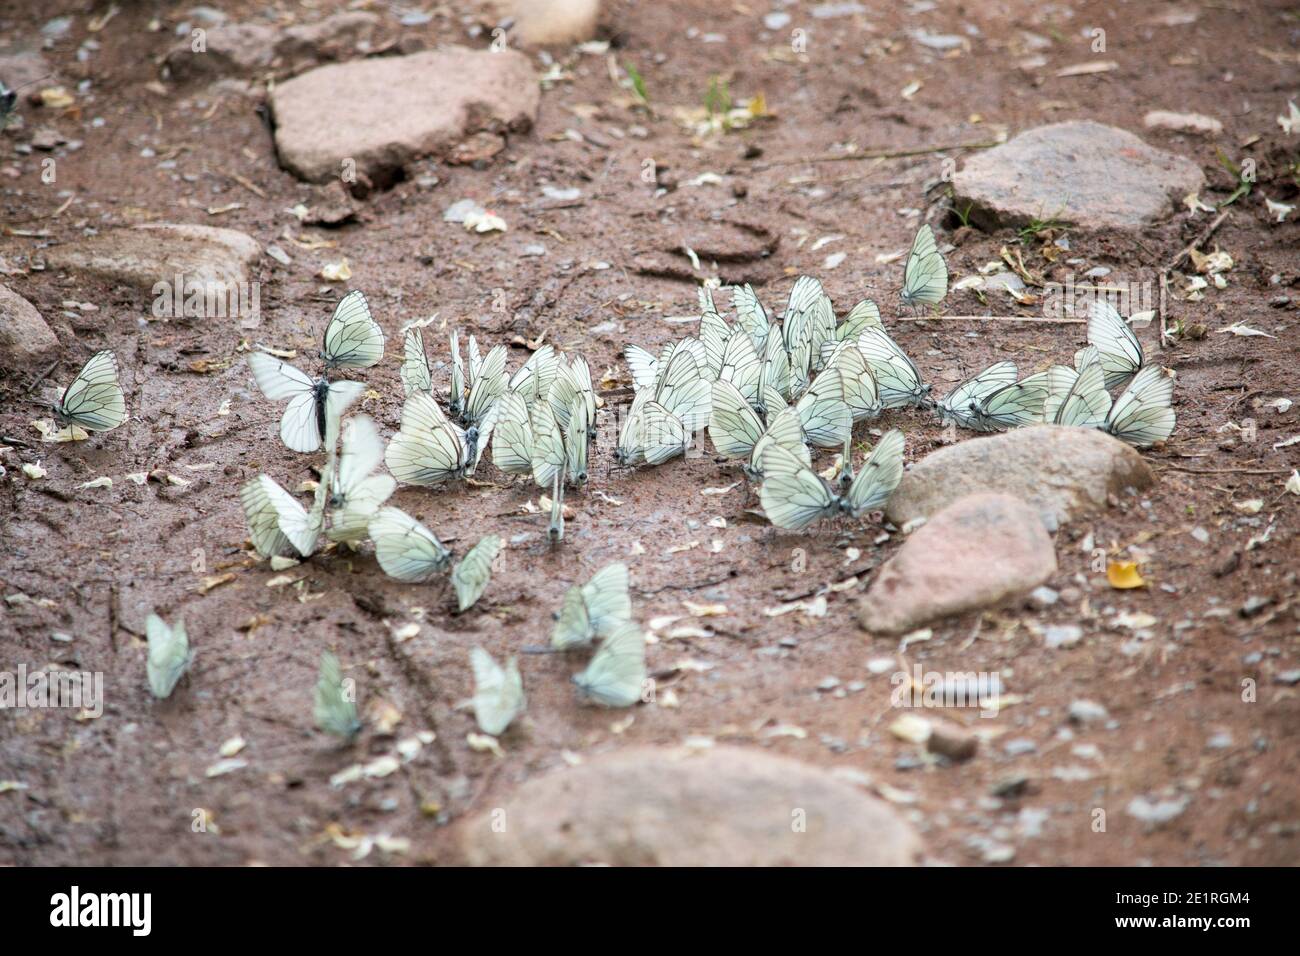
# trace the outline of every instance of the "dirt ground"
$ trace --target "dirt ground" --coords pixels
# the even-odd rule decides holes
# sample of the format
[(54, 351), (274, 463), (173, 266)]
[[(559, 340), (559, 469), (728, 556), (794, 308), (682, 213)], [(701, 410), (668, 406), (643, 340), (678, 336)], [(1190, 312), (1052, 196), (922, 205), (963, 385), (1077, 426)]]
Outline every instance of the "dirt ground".
[[(94, 348), (117, 351), (132, 418), (127, 426), (82, 444), (41, 445), (22, 397), (40, 369), (5, 370), (1, 384), (0, 568), (8, 601), (0, 608), (0, 670), (52, 665), (105, 673), (106, 708), (97, 720), (58, 710), (20, 710), (0, 716), (0, 782), (0, 829), (0, 862), (19, 864), (350, 864), (358, 835), (407, 838), (405, 854), (374, 848), (365, 864), (453, 863), (452, 825), (530, 778), (611, 748), (709, 737), (860, 772), (923, 831), (928, 862), (1100, 865), (1293, 864), (1300, 860), (1300, 692), (1279, 676), (1299, 668), (1297, 497), (1282, 490), (1300, 455), (1300, 403), (1282, 412), (1268, 403), (1296, 395), (1300, 225), (1272, 222), (1263, 197), (1295, 204), (1300, 142), (1274, 120), (1300, 92), (1300, 20), (1287, 3), (876, 3), (860, 14), (817, 20), (810, 4), (790, 5), (791, 26), (764, 30), (765, 4), (616, 0), (601, 15), (610, 54), (551, 49), (565, 75), (544, 92), (538, 126), (481, 168), (428, 162), (361, 202), (358, 221), (333, 229), (302, 226), (288, 210), (312, 193), (281, 168), (253, 98), (155, 80), (185, 5), (122, 4), (84, 63), (76, 55), (103, 3), (4, 3), (0, 34), (30, 41), (59, 13), (75, 19), (45, 54), (67, 80), (93, 79), (92, 98), (63, 113), (23, 106), (26, 128), (0, 137), (3, 282), (39, 308), (60, 337), (64, 357), (48, 381), (66, 383)], [(1175, 273), (1166, 309), (1177, 335), (1162, 349), (1152, 325), (1143, 346), (1177, 374), (1177, 429), (1166, 447), (1146, 453), (1159, 485), (1057, 533), (1060, 601), (1044, 610), (1019, 605), (942, 622), (909, 647), (865, 634), (854, 621), (855, 596), (902, 538), (867, 522), (790, 536), (752, 515), (742, 487), (713, 496), (740, 476), (710, 455), (638, 472), (616, 468), (606, 439), (557, 552), (546, 547), (544, 518), (521, 510), (538, 492), (485, 466), (478, 485), (445, 491), (401, 487), (391, 502), (423, 519), (460, 552), (491, 529), (511, 545), (479, 606), (454, 616), (445, 585), (406, 586), (385, 577), (369, 554), (328, 553), (290, 570), (291, 585), (246, 553), (238, 486), (262, 470), (293, 490), (317, 462), (280, 444), (277, 408), (258, 394), (238, 349), (251, 334), (230, 321), (153, 321), (146, 295), (32, 269), (46, 248), (96, 228), (150, 221), (224, 225), (287, 248), (293, 266), (262, 261), (260, 342), (310, 355), (339, 293), (363, 288), (390, 340), (388, 357), (363, 376), (377, 394), (360, 405), (391, 433), (400, 415), (399, 327), (433, 312), (489, 343), (545, 339), (587, 356), (611, 407), (628, 383), (618, 353), (628, 341), (652, 347), (685, 332), (700, 277), (752, 282), (778, 312), (796, 274), (818, 274), (841, 312), (866, 294), (881, 302), (888, 327), (939, 391), (997, 358), (1015, 357), (1026, 371), (1069, 359), (1084, 339), (1082, 324), (896, 320), (899, 260), (921, 217), (935, 224), (956, 283), (1009, 248), (1034, 274), (1058, 278), (1100, 266), (1150, 281), (1215, 218), (1180, 208), (1161, 226), (1132, 235), (1060, 229), (1026, 236), (961, 228), (948, 211), (943, 161), (971, 155), (954, 148), (1055, 121), (1086, 118), (1127, 128), (1203, 167), (1208, 205), (1226, 200), (1235, 185), (1215, 154), (1256, 159), (1259, 179), (1209, 241), (1233, 256), (1226, 287), (1189, 302)], [(568, 679), (581, 660), (522, 656), (528, 714), (503, 740), (505, 759), (470, 749), (468, 648), (480, 643), (499, 658), (545, 641), (565, 587), (614, 559), (631, 564), (638, 616), (688, 615), (682, 601), (726, 604), (728, 614), (694, 621), (707, 635), (661, 640), (647, 652), (661, 702), (620, 713), (578, 706)], [(933, 671), (998, 671), (1015, 702), (991, 722), (968, 710), (945, 714), (989, 737), (970, 762), (936, 765), (890, 734), (889, 675), (871, 675), (868, 660), (895, 656)], [(346, 748), (313, 729), (312, 688), (322, 650), (333, 649), (357, 683), (368, 729)], [(144, 618), (183, 616), (198, 658), (171, 700), (155, 703), (145, 682)], [(675, 111), (702, 107), (713, 76), (724, 76), (736, 101), (763, 94), (771, 117), (724, 135), (696, 138)], [(329, 776), (423, 730), (437, 738), (398, 773), (333, 789)], [(423, 26), (401, 27), (385, 3), (360, 4), (385, 15), (386, 36), (484, 46), (450, 3)], [(1113, 591), (1081, 545), (1088, 535), (1117, 557), (1141, 557), (1149, 588)], [(85, 143), (59, 160), (57, 186), (40, 182), (41, 156), (14, 150), (39, 125)], [(1142, 129), (1148, 109), (1213, 113), (1225, 130), (1210, 139)], [(1042, 316), (1042, 306), (957, 290), (943, 304), (948, 315)], [(510, 231), (479, 237), (441, 219), (446, 206), (468, 196), (501, 214)], [(859, 587), (832, 593), (825, 618), (763, 612), (856, 573)], [(906, 434), (909, 463), (944, 443), (928, 413), (888, 413)], [(1104, 27), (1114, 72), (1057, 78), (1057, 69), (1090, 60), (1090, 26)], [(1126, 810), (1133, 798), (1188, 800), (1180, 816), (1151, 828)], [(642, 75), (650, 110), (611, 80), (608, 55)], [(1082, 624), (1078, 646), (1049, 650), (1032, 626)], [(1104, 704), (1112, 722), (1073, 728), (1066, 709), (1080, 698)], [(208, 777), (232, 737), (245, 738), (244, 769)], [(913, 39), (917, 30), (966, 38), (956, 51), (931, 51)], [(322, 283), (319, 268), (346, 255), (354, 274), (346, 285)], [(301, 22), (349, 5), (273, 3)], [(123, 481), (125, 473), (160, 470), (188, 480), (188, 486)], [(1155, 616), (1146, 639), (1116, 622), (1115, 611)], [(252, 19), (266, 4), (218, 3), (233, 21)], [(789, 29), (809, 27), (807, 54), (790, 51)], [(578, 201), (546, 199), (543, 185), (581, 190)], [(856, 152), (938, 150), (876, 160), (848, 153)], [(49, 477), (29, 481), (20, 464), (40, 460)], [(78, 487), (101, 474), (115, 478), (111, 490)], [(1237, 322), (1270, 336), (1220, 334)], [(648, 158), (667, 193), (641, 178)], [(1270, 602), (1248, 617), (1239, 611), (1252, 596)], [(197, 809), (216, 825), (193, 832)]]

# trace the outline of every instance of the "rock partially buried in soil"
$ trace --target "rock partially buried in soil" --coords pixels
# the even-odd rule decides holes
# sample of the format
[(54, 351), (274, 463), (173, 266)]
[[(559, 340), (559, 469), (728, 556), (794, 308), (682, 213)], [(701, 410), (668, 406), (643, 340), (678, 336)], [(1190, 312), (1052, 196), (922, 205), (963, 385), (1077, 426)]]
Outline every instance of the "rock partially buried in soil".
[(900, 526), (916, 518), (928, 517), (964, 495), (982, 492), (997, 492), (1017, 496), (1037, 509), (1049, 531), (1074, 517), (1105, 508), (1108, 496), (1129, 488), (1142, 489), (1154, 483), (1154, 475), (1139, 453), (1127, 444), (1095, 429), (1046, 425), (1021, 428), (993, 436), (969, 439), (935, 451), (907, 471), (885, 509), (888, 519)]
[(107, 232), (101, 235), (50, 248), (46, 253), (47, 267), (79, 272), (149, 291), (159, 282), (173, 286), (179, 275), (187, 290), (196, 287), (227, 297), (227, 302), (249, 282), (249, 268), (261, 257), (261, 247), (253, 238), (237, 230), (188, 224), (147, 224)]
[[(921, 848), (918, 836), (893, 808), (825, 771), (793, 760), (743, 748), (721, 747), (711, 749), (633, 748), (600, 756), (583, 765), (526, 781), (503, 805), (504, 813), (483, 812), (460, 823), (459, 844), (465, 860), (472, 865), (570, 865), (585, 864), (687, 866), (904, 866), (914, 864)], [(506, 823), (494, 829), (494, 820)]]
[(1001, 603), (1009, 598), (1027, 594), (1054, 575), (1057, 565), (1053, 543), (1036, 510), (1017, 498), (1001, 494), (977, 494), (961, 498), (934, 516), (908, 538), (900, 550), (882, 567), (859, 606), (858, 623), (872, 633), (888, 635), (904, 633), (930, 621)]
[(1027, 130), (1006, 143), (970, 158), (954, 178), (954, 206), (960, 210), (971, 206), (970, 219), (983, 228), (1018, 227), (1032, 222), (1053, 220), (1087, 229), (1133, 229), (1152, 223), (1170, 213), (1180, 198), (1204, 188), (1205, 178), (1198, 165), (1184, 158), (1152, 147), (1129, 132), (1089, 121), (1071, 121)]
[(196, 49), (197, 39), (191, 35), (168, 52), (165, 63), (176, 80), (252, 74), (282, 64), (297, 65), (344, 59), (370, 45), (381, 21), (377, 14), (364, 11), (348, 11), (329, 16), (315, 23), (293, 26), (282, 30), (263, 24), (233, 24), (216, 26), (205, 30), (200, 49)]
[(32, 367), (32, 363), (51, 358), (58, 348), (59, 341), (37, 309), (23, 297), (4, 286), (0, 286), (0, 368), (34, 375), (38, 371)]
[(379, 185), (389, 181), (413, 159), (445, 152), (474, 132), (527, 132), (536, 118), (541, 92), (528, 58), (514, 49), (497, 52), (453, 49), (357, 61), (317, 68), (278, 85), (270, 99), (276, 124), (275, 141), (282, 165), (306, 181), (324, 183), (353, 169)]

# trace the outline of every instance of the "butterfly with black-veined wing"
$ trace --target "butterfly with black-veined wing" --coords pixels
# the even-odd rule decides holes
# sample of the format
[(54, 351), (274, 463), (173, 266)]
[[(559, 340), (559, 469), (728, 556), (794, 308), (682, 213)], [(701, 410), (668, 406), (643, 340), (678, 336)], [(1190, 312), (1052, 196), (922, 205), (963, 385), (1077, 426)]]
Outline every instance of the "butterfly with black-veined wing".
[(127, 420), (124, 394), (119, 383), (117, 359), (111, 350), (102, 350), (91, 356), (52, 407), (54, 415), (62, 425), (77, 426), (88, 431), (109, 431), (119, 426)]
[(763, 354), (772, 327), (767, 313), (750, 284), (732, 289), (732, 305), (737, 315), (737, 325), (748, 334), (757, 353)]
[(931, 386), (922, 382), (918, 368), (882, 327), (867, 327), (858, 337), (858, 345), (877, 382), (879, 397), (884, 408), (924, 407), (932, 403), (929, 395)]
[(1001, 388), (1017, 381), (1018, 369), (1014, 362), (1002, 361), (988, 367), (958, 384), (937, 403), (936, 410), (943, 422), (952, 422), (967, 428), (977, 428), (976, 412), (984, 398)]
[(922, 224), (915, 237), (905, 264), (903, 287), (899, 296), (903, 304), (911, 306), (924, 305), (937, 306), (946, 295), (948, 287), (948, 269), (937, 246), (933, 231), (929, 224)]
[(508, 391), (520, 394), (527, 404), (531, 404), (547, 396), (559, 372), (563, 358), (552, 345), (546, 344), (537, 349), (509, 379), (507, 385)]
[(504, 668), (495, 661), (487, 651), (480, 647), (475, 647), (470, 652), (470, 660), (474, 678), (474, 689), (472, 701), (476, 722), (483, 733), (496, 737), (503, 733), (520, 713), (525, 709), (526, 703), (521, 676), (516, 658), (510, 656)]
[(641, 700), (644, 693), (647, 674), (645, 658), (645, 635), (640, 625), (630, 620), (617, 626), (611, 634), (603, 640), (584, 671), (571, 677), (581, 696), (586, 701), (613, 708), (631, 707)]
[(1115, 401), (1105, 422), (1105, 430), (1112, 435), (1138, 448), (1146, 448), (1167, 440), (1175, 427), (1175, 414), (1171, 406), (1174, 380), (1172, 372), (1156, 364), (1141, 367), (1128, 386)]
[(452, 568), (451, 581), (457, 597), (459, 611), (463, 612), (475, 604), (484, 592), (490, 580), (492, 565), (503, 546), (503, 541), (499, 535), (486, 535)]
[(566, 593), (561, 611), (556, 614), (556, 624), (550, 641), (553, 648), (563, 650), (589, 645), (595, 637), (611, 634), (620, 624), (631, 619), (631, 601), (629, 591), (630, 576), (627, 566), (621, 563), (613, 563), (602, 568), (585, 584), (571, 586)]
[(404, 392), (407, 397), (415, 393), (432, 393), (432, 370), (425, 350), (422, 327), (417, 325), (406, 329), (404, 334), (403, 351), (404, 355), (400, 372), (403, 383)]
[(1112, 399), (1105, 387), (1105, 372), (1096, 349), (1090, 345), (1083, 352), (1078, 371), (1067, 366), (1055, 365), (1047, 370), (1048, 384), (1048, 396), (1044, 404), (1044, 419), (1047, 423), (1092, 428), (1103, 428), (1112, 406)]
[(146, 620), (146, 635), (148, 648), (146, 670), (149, 687), (156, 698), (163, 699), (169, 697), (178, 682), (191, 665), (194, 656), (189, 644), (184, 621), (178, 618), (174, 626), (169, 626), (156, 614), (151, 613)]
[[(240, 495), (253, 545), (261, 557), (287, 556), (295, 552), (302, 557), (309, 557), (315, 550), (322, 526), (323, 500), (319, 501), (322, 511), (315, 508), (310, 512), (269, 476), (262, 474), (243, 484)], [(318, 488), (318, 498), (322, 497), (323, 482)]]
[(619, 465), (632, 466), (643, 464), (657, 465), (685, 452), (690, 442), (690, 434), (680, 420), (655, 400), (650, 390), (644, 390), (636, 395), (620, 431), (615, 457)]
[(904, 441), (901, 431), (891, 430), (882, 437), (862, 467), (857, 472), (844, 495), (840, 496), (807, 464), (786, 448), (773, 444), (763, 450), (761, 460), (763, 475), (760, 497), (764, 512), (773, 525), (787, 530), (800, 531), (819, 521), (845, 513), (855, 518), (884, 506), (902, 478)]
[(450, 563), (451, 553), (429, 529), (401, 509), (389, 506), (380, 509), (369, 521), (369, 535), (374, 545), (376, 558), (385, 573), (401, 581), (415, 583), (428, 581), (435, 575), (446, 571)]
[(315, 688), (314, 715), (317, 726), (322, 730), (346, 740), (352, 740), (360, 731), (363, 725), (358, 717), (354, 694), (344, 683), (340, 663), (335, 655), (327, 651), (322, 654), (317, 682)]
[(588, 363), (583, 356), (575, 356), (566, 363), (561, 363), (555, 380), (551, 386), (547, 399), (554, 415), (561, 428), (567, 427), (571, 411), (575, 397), (580, 397), (587, 407), (588, 433), (590, 438), (595, 438), (596, 405), (594, 388)]
[(1104, 298), (1093, 299), (1090, 306), (1087, 336), (1089, 344), (1096, 349), (1105, 374), (1105, 386), (1109, 390), (1128, 382), (1145, 364), (1145, 356), (1139, 341), (1129, 325), (1113, 306)]
[[(533, 473), (533, 438), (528, 405), (520, 392), (510, 391), (498, 401), (496, 426), (491, 439), (493, 462), (504, 473), (515, 475)], [(539, 408), (545, 403), (537, 403)]]
[(496, 402), (507, 390), (508, 380), (505, 372), (507, 353), (505, 345), (496, 345), (483, 357), (478, 356), (476, 343), (472, 335), (469, 389), (460, 418), (462, 426), (470, 427), (482, 424)]
[(839, 368), (830, 368), (819, 374), (795, 406), (799, 413), (804, 433), (809, 443), (818, 447), (834, 448), (843, 444), (846, 434), (851, 433), (853, 420), (851, 411), (844, 398), (845, 391), (842, 373)]
[(825, 368), (837, 368), (841, 374), (845, 402), (849, 407), (853, 422), (876, 418), (883, 408), (875, 378), (862, 352), (853, 339), (836, 342), (827, 352)]
[(403, 408), (400, 430), (390, 439), (383, 458), (391, 474), (401, 483), (425, 486), (433, 486), (464, 478), (477, 460), (477, 454), (472, 458), (466, 442), (467, 433), (450, 421), (430, 395), (418, 393), (408, 398)]
[(292, 450), (307, 453), (319, 450), (327, 437), (327, 426), (330, 421), (339, 422), (345, 410), (365, 391), (364, 383), (342, 380), (331, 382), (323, 376), (314, 380), (294, 366), (265, 352), (258, 351), (248, 354), (248, 363), (263, 394), (272, 401), (289, 400), (281, 421), (280, 434), (285, 445)]
[(369, 416), (359, 415), (348, 419), (342, 430), (342, 448), (329, 490), (330, 525), (326, 537), (337, 542), (358, 542), (365, 538), (370, 519), (396, 489), (396, 480), (390, 475), (373, 473), (383, 459), (385, 447), (377, 428)]
[(774, 416), (769, 416), (769, 424), (754, 446), (747, 463), (741, 467), (748, 480), (752, 482), (760, 482), (763, 477), (761, 462), (764, 449), (773, 444), (781, 446), (794, 454), (806, 465), (811, 465), (811, 454), (805, 439), (801, 422), (797, 409), (787, 406)]
[(1044, 371), (1000, 387), (984, 396), (976, 403), (970, 427), (978, 431), (989, 432), (1024, 426), (1041, 420), (1051, 381), (1049, 373)]
[(362, 290), (353, 290), (341, 299), (325, 329), (320, 355), (327, 368), (366, 368), (376, 364), (383, 358), (385, 338), (382, 330), (372, 315)]

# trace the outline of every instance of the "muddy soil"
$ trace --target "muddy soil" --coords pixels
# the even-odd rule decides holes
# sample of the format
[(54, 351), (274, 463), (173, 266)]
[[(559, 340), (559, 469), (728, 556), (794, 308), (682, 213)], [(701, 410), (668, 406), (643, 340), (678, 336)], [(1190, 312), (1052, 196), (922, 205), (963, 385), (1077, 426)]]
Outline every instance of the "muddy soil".
[[(1300, 141), (1274, 119), (1300, 91), (1300, 21), (1286, 3), (878, 3), (830, 20), (792, 4), (792, 24), (767, 31), (764, 4), (616, 0), (601, 16), (609, 53), (551, 49), (563, 75), (544, 92), (537, 128), (481, 164), (423, 163), (361, 201), (357, 220), (332, 229), (301, 224), (289, 210), (314, 194), (281, 169), (256, 100), (233, 89), (160, 82), (159, 65), (186, 13), (174, 4), (127, 4), (94, 34), (87, 3), (5, 3), (0, 32), (11, 44), (40, 44), (42, 26), (59, 14), (74, 18), (44, 53), (66, 81), (94, 81), (70, 110), (23, 108), (26, 128), (0, 136), (0, 242), (5, 284), (34, 303), (59, 335), (63, 358), (36, 393), (69, 379), (93, 349), (117, 351), (132, 418), (127, 426), (82, 444), (41, 444), (23, 399), (42, 369), (8, 369), (0, 385), (5, 478), (0, 485), (0, 670), (53, 666), (104, 673), (106, 705), (98, 719), (59, 710), (15, 710), (0, 716), (0, 862), (20, 864), (352, 864), (357, 835), (409, 839), (406, 853), (374, 848), (365, 864), (454, 863), (453, 824), (530, 778), (610, 748), (711, 738), (861, 772), (923, 831), (928, 861), (962, 864), (1292, 864), (1300, 860), (1300, 692), (1283, 677), (1299, 668), (1297, 496), (1282, 489), (1300, 454), (1300, 407), (1294, 379), (1300, 339), (1300, 225), (1273, 222), (1263, 198), (1295, 204)], [(856, 596), (901, 539), (868, 522), (779, 534), (750, 510), (740, 476), (710, 454), (639, 472), (615, 467), (607, 429), (559, 550), (548, 549), (536, 489), (485, 466), (476, 485), (443, 491), (401, 487), (391, 502), (423, 519), (460, 552), (491, 530), (511, 544), (482, 602), (457, 616), (445, 585), (405, 586), (385, 577), (368, 553), (330, 552), (281, 574), (250, 558), (236, 489), (260, 471), (292, 489), (314, 476), (315, 457), (289, 453), (277, 438), (278, 409), (258, 395), (240, 351), (256, 341), (309, 356), (339, 294), (363, 288), (391, 343), (360, 407), (391, 432), (400, 415), (399, 327), (432, 313), (489, 343), (509, 342), (515, 368), (538, 337), (589, 357), (609, 412), (628, 386), (619, 350), (684, 335), (700, 278), (753, 282), (777, 311), (798, 273), (818, 274), (841, 311), (867, 294), (883, 304), (887, 325), (938, 391), (993, 360), (1014, 356), (1026, 370), (1069, 359), (1083, 341), (1082, 324), (896, 319), (902, 252), (922, 218), (935, 224), (956, 281), (1010, 250), (1036, 275), (1059, 278), (1100, 266), (1150, 282), (1216, 215), (1177, 208), (1162, 225), (1133, 235), (1052, 228), (1022, 236), (963, 228), (948, 208), (944, 170), (970, 145), (1060, 119), (1097, 119), (1196, 161), (1210, 178), (1205, 203), (1224, 202), (1235, 186), (1215, 154), (1255, 159), (1261, 176), (1209, 241), (1233, 256), (1226, 286), (1189, 301), (1176, 274), (1166, 306), (1172, 340), (1146, 329), (1143, 346), (1177, 374), (1175, 436), (1147, 455), (1159, 485), (1057, 533), (1059, 602), (1045, 609), (1016, 605), (942, 622), (909, 646), (865, 634), (853, 619)], [(524, 655), (528, 716), (503, 738), (504, 758), (470, 748), (468, 648), (479, 643), (499, 658), (545, 641), (564, 588), (614, 559), (631, 564), (639, 617), (690, 615), (683, 602), (726, 604), (726, 615), (696, 620), (704, 636), (660, 640), (648, 649), (660, 701), (625, 713), (579, 707), (568, 679), (582, 660)], [(293, 264), (260, 264), (262, 324), (152, 319), (147, 295), (38, 269), (44, 250), (94, 229), (151, 221), (225, 225), (286, 249)], [(970, 762), (936, 765), (890, 734), (890, 677), (868, 672), (871, 658), (932, 671), (998, 671), (1015, 701), (990, 722), (969, 710), (948, 715), (989, 737)], [(312, 694), (320, 653), (329, 648), (357, 683), (368, 730), (344, 747), (313, 729)], [(145, 683), (144, 617), (152, 610), (185, 620), (198, 658), (171, 700), (155, 702)], [(761, 93), (772, 116), (726, 134), (698, 137), (677, 114), (702, 107), (713, 76), (740, 102)], [(389, 5), (371, 2), (396, 50), (453, 41), (480, 47), (458, 3), (439, 6), (429, 23), (401, 28)], [(424, 730), (437, 738), (393, 775), (331, 788), (329, 776)], [(1081, 545), (1087, 536), (1119, 557), (1141, 556), (1149, 588), (1113, 591)], [(1218, 138), (1143, 130), (1148, 109), (1211, 112), (1225, 125)], [(960, 290), (945, 300), (946, 314), (1042, 317), (1042, 306)], [(468, 196), (502, 215), (509, 232), (475, 235), (442, 220), (443, 209)], [(41, 153), (16, 150), (44, 125), (83, 146), (59, 155), (57, 183), (41, 182)], [(914, 462), (947, 439), (928, 414), (892, 413)], [(858, 587), (831, 593), (825, 618), (763, 612), (856, 574)], [(1114, 72), (1057, 78), (1057, 69), (1090, 59), (1091, 26), (1104, 27)], [(1150, 827), (1125, 809), (1138, 796), (1187, 800), (1175, 819)], [(1032, 625), (1081, 624), (1077, 646), (1049, 650)], [(643, 76), (649, 109), (611, 80), (610, 57)], [(1066, 709), (1080, 698), (1104, 704), (1110, 723), (1072, 727)], [(243, 737), (242, 769), (210, 776), (224, 742)], [(276, 4), (282, 18), (314, 19), (348, 4)], [(929, 50), (915, 32), (963, 37), (956, 50)], [(232, 21), (252, 20), (267, 4), (220, 3)], [(1154, 616), (1144, 635), (1116, 623), (1115, 611)], [(324, 283), (319, 269), (347, 257), (349, 282)], [(133, 484), (125, 474), (156, 471), (188, 482)], [(542, 186), (581, 190), (577, 201), (546, 198)], [(808, 28), (807, 53), (791, 51), (790, 29)], [(49, 476), (30, 481), (20, 465), (40, 461)], [(1268, 337), (1223, 333), (1238, 322)], [(80, 487), (106, 474), (112, 489)]]

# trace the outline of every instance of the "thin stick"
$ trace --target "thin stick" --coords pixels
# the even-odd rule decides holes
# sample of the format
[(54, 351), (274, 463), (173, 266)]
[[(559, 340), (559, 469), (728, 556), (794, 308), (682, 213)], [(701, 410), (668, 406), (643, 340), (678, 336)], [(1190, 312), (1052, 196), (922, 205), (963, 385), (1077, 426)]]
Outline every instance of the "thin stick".
[(1062, 317), (1025, 316), (967, 315), (939, 315), (903, 316), (894, 316), (893, 321), (924, 322), (930, 321), (969, 322), (992, 322), (1046, 324), (1088, 324), (1086, 319)]
[(1259, 476), (1289, 474), (1291, 469), (1221, 469), (1201, 470), (1182, 467), (1175, 465), (1164, 465), (1163, 467), (1184, 473), (1205, 475), (1228, 474), (1254, 475)]
[(1196, 250), (1212, 236), (1229, 216), (1230, 210), (1225, 210), (1188, 246), (1177, 254), (1171, 261), (1166, 271), (1177, 268), (1191, 255), (1192, 251)]
[(961, 143), (903, 149), (879, 149), (857, 152), (850, 154), (839, 154), (816, 156), (773, 161), (754, 165), (751, 170), (760, 171), (784, 166), (881, 159), (903, 158), (955, 150), (965, 150), (986, 149), (1001, 145), (1001, 141), (993, 140), (973, 143)]

